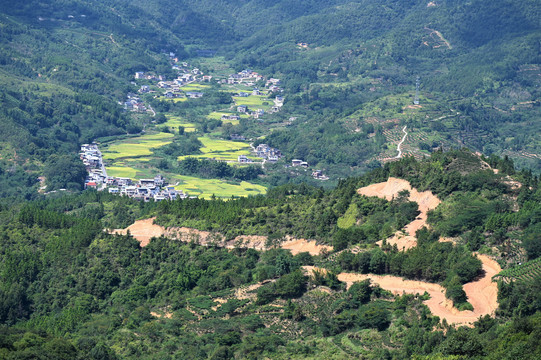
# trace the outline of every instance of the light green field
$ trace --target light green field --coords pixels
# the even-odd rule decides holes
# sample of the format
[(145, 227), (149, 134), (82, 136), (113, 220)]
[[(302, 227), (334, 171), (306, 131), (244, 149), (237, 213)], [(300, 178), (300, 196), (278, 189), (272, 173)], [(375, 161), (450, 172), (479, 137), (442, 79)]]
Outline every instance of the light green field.
[(203, 147), (199, 149), (203, 152), (203, 154), (180, 156), (177, 160), (182, 160), (188, 157), (203, 158), (213, 159), (225, 161), (237, 161), (239, 155), (245, 155), (254, 160), (259, 159), (251, 155), (249, 144), (243, 142), (214, 139), (207, 137), (199, 137), (198, 139), (203, 143)]
[(204, 146), (200, 149), (204, 153), (208, 153), (221, 152), (234, 151), (242, 149), (249, 149), (249, 144), (241, 142), (235, 141), (223, 140), (217, 139), (213, 139), (206, 137), (199, 137), (199, 139)]
[(238, 150), (231, 152), (219, 152), (203, 154), (187, 155), (178, 157), (178, 160), (182, 160), (191, 157), (201, 159), (211, 159), (223, 161), (238, 161), (238, 156), (242, 155), (246, 155), (246, 156), (254, 161), (260, 161), (262, 159), (249, 154), (251, 154), (249, 150)]
[[(238, 105), (245, 105), (249, 107), (258, 107), (263, 108), (266, 106), (271, 106), (273, 105), (273, 101), (266, 98), (266, 96), (264, 95), (254, 96), (256, 95), (251, 95), (247, 97), (241, 97), (233, 96), (234, 101)], [(266, 105), (262, 104), (265, 102), (269, 104)]]
[[(221, 120), (221, 116), (224, 115), (230, 115), (233, 113), (219, 112), (213, 112), (206, 116), (208, 117), (206, 118), (220, 120), (224, 123), (230, 123), (234, 125), (238, 125), (239, 124), (239, 120)], [(239, 115), (242, 119), (246, 119), (250, 117), (249, 115), (243, 114), (236, 114)]]
[(175, 186), (175, 189), (185, 191), (191, 196), (198, 196), (202, 198), (209, 199), (213, 194), (222, 198), (229, 198), (232, 196), (237, 196), (242, 197), (252, 195), (265, 194), (267, 190), (264, 186), (249, 183), (244, 181), (239, 184), (233, 184), (222, 180), (214, 179), (202, 179), (194, 177), (181, 175), (176, 175), (174, 178), (180, 181), (179, 185)]
[(170, 115), (166, 115), (166, 116), (168, 120), (164, 123), (161, 125), (164, 125), (172, 129), (176, 129), (180, 126), (184, 127), (184, 131), (187, 132), (195, 132), (196, 128), (195, 124), (185, 122), (181, 117)]
[(209, 85), (194, 83), (190, 83), (190, 84), (182, 86), (181, 89), (181, 90), (185, 92), (196, 91), (200, 91), (206, 89), (207, 89), (211, 86)]
[(231, 84), (227, 85), (224, 85), (225, 89), (220, 90), (223, 91), (233, 93), (245, 92), (251, 94), (253, 90), (254, 87), (252, 86), (248, 86), (240, 84)]
[(162, 133), (151, 134), (147, 134), (136, 138), (126, 139), (110, 145), (102, 150), (102, 155), (105, 160), (113, 160), (123, 158), (131, 158), (147, 156), (152, 154), (151, 148), (157, 148), (168, 144), (172, 142), (173, 134), (160, 132)]
[(157, 97), (158, 100), (163, 101), (171, 101), (176, 103), (177, 102), (183, 102), (188, 100), (189, 99), (185, 97), (175, 98), (167, 98), (163, 96)]
[(107, 167), (107, 175), (110, 176), (117, 177), (121, 177), (135, 179), (136, 177), (137, 170), (133, 168), (124, 166), (110, 166), (112, 167)]

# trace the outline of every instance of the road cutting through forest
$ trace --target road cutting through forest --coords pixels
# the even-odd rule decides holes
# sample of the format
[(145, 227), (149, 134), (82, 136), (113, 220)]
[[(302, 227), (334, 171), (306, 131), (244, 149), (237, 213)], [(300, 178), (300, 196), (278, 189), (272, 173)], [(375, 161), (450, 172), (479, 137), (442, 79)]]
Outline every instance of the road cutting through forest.
[[(481, 260), (484, 273), (480, 278), (472, 282), (465, 284), (463, 288), (468, 298), (474, 309), (473, 311), (460, 311), (453, 307), (452, 301), (445, 297), (445, 288), (438, 284), (430, 283), (421, 281), (407, 280), (400, 277), (387, 275), (362, 274), (352, 273), (340, 273), (337, 276), (340, 281), (345, 282), (348, 288), (355, 282), (361, 281), (369, 279), (374, 283), (396, 295), (409, 294), (418, 294), (422, 295), (426, 292), (430, 295), (430, 299), (423, 301), (434, 315), (446, 320), (450, 324), (471, 326), (477, 320), (482, 316), (487, 315), (493, 316), (498, 306), (497, 297), (497, 284), (492, 281), (492, 277), (501, 271), (501, 269), (497, 262), (491, 259), (487, 256), (477, 254), (478, 258)], [(326, 269), (321, 269), (311, 266), (304, 266), (304, 271), (309, 275), (314, 271), (320, 270), (326, 273)]]
[[(428, 212), (436, 208), (441, 202), (432, 192), (428, 191), (420, 192), (416, 189), (412, 187), (408, 181), (399, 178), (389, 177), (387, 181), (370, 185), (356, 190), (360, 195), (364, 195), (369, 197), (374, 196), (383, 198), (389, 201), (398, 196), (401, 191), (406, 190), (409, 192), (409, 200), (418, 203), (420, 213), (415, 220), (406, 225), (404, 228), (398, 231), (392, 236), (386, 240), (388, 244), (392, 245), (396, 244), (399, 250), (407, 250), (416, 246), (417, 242), (415, 235), (416, 231), (428, 225), (426, 224)], [(381, 246), (382, 240), (377, 243)]]

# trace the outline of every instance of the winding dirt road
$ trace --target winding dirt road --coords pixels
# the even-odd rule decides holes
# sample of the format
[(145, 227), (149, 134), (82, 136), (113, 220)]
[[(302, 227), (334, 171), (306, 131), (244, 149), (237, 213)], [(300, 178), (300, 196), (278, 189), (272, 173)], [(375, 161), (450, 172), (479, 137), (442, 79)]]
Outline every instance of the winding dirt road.
[(398, 143), (397, 147), (398, 155), (394, 158), (398, 159), (402, 157), (402, 154), (401, 147), (406, 138), (408, 134), (406, 131), (407, 126), (404, 126), (402, 130), (403, 133), (404, 131), (404, 135), (400, 142)]
[[(409, 200), (418, 203), (420, 213), (416, 219), (405, 226), (402, 230), (398, 231), (391, 237), (387, 239), (387, 243), (391, 245), (396, 244), (399, 250), (406, 250), (416, 246), (417, 242), (415, 235), (416, 231), (426, 226), (427, 217), (428, 211), (436, 208), (441, 202), (432, 192), (428, 191), (420, 192), (416, 189), (412, 187), (408, 181), (398, 178), (390, 177), (387, 181), (370, 185), (356, 190), (359, 194), (371, 197), (376, 196), (390, 201), (397, 196), (401, 191), (405, 190), (409, 191)], [(379, 241), (378, 244), (381, 245), (383, 241)]]
[[(382, 288), (391, 292), (396, 295), (407, 294), (418, 294), (422, 295), (426, 292), (430, 295), (430, 299), (423, 301), (434, 315), (446, 320), (450, 324), (471, 326), (480, 317), (486, 315), (493, 316), (498, 306), (497, 297), (497, 284), (491, 281), (493, 276), (501, 271), (499, 265), (493, 260), (484, 255), (478, 255), (478, 258), (482, 261), (484, 273), (478, 280), (465, 284), (464, 287), (468, 300), (475, 309), (472, 311), (460, 311), (452, 306), (452, 301), (445, 297), (445, 289), (441, 285), (421, 281), (407, 280), (396, 276), (367, 274), (345, 273), (338, 274), (338, 279), (346, 284), (348, 289), (355, 282), (368, 279), (377, 284)], [(325, 272), (325, 269), (321, 269), (311, 266), (302, 267), (306, 273), (311, 274), (313, 270)]]

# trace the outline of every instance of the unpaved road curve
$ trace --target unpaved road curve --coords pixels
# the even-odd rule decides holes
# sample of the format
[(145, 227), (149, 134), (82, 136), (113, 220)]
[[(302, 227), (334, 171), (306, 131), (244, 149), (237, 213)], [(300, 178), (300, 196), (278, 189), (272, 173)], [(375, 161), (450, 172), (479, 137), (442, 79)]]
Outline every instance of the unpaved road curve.
[[(421, 281), (407, 280), (396, 276), (367, 274), (345, 273), (341, 273), (337, 276), (340, 281), (345, 282), (348, 288), (355, 282), (368, 279), (377, 284), (382, 288), (391, 292), (396, 295), (407, 294), (424, 294), (425, 291), (432, 297), (424, 302), (433, 314), (445, 320), (450, 324), (463, 325), (470, 325), (477, 320), (481, 316), (488, 315), (492, 316), (498, 307), (497, 298), (497, 284), (491, 281), (493, 276), (502, 270), (495, 261), (484, 255), (477, 255), (482, 262), (484, 273), (481, 278), (475, 281), (465, 284), (464, 287), (468, 300), (475, 309), (472, 311), (460, 311), (452, 306), (452, 302), (445, 297), (445, 289), (441, 285)], [(309, 275), (314, 270), (319, 270), (325, 273), (326, 269), (319, 269), (312, 266), (305, 266), (304, 269)]]
[[(416, 219), (407, 225), (400, 231), (391, 237), (387, 239), (387, 243), (391, 245), (396, 244), (399, 250), (406, 250), (416, 246), (417, 242), (415, 235), (416, 231), (428, 225), (426, 223), (428, 211), (436, 208), (441, 202), (432, 192), (428, 191), (420, 192), (416, 189), (412, 187), (408, 181), (398, 178), (390, 177), (387, 181), (370, 185), (356, 190), (359, 194), (367, 196), (376, 196), (390, 201), (397, 196), (402, 190), (409, 190), (409, 200), (418, 203), (420, 213)], [(382, 241), (377, 243), (381, 245)]]
[(398, 143), (397, 148), (398, 153), (396, 157), (394, 158), (398, 159), (402, 157), (402, 154), (401, 147), (406, 138), (408, 134), (406, 131), (407, 126), (404, 126), (402, 130), (403, 133), (404, 131), (404, 135), (400, 142)]

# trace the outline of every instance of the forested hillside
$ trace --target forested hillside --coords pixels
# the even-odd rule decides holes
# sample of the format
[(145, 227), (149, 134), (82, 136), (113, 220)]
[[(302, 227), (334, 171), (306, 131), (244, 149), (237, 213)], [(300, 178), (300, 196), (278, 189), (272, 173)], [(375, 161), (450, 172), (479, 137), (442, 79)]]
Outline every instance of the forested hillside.
[[(434, 154), (430, 160), (418, 162), (411, 158), (396, 162), (362, 177), (345, 180), (334, 190), (327, 191), (302, 185), (278, 187), (265, 196), (227, 201), (180, 200), (175, 202), (146, 203), (93, 191), (14, 206), (3, 206), (0, 212), (3, 239), (0, 248), (0, 354), (4, 359), (29, 358), (81, 359), (128, 358), (149, 359), (254, 358), (314, 358), (363, 356), (367, 358), (513, 358), (536, 359), (541, 353), (538, 345), (540, 298), (538, 269), (540, 192), (538, 178), (525, 171), (516, 173), (508, 160), (489, 158), (487, 163), (467, 151)], [(463, 310), (472, 309), (462, 286), (484, 275), (474, 251), (492, 255), (505, 270), (498, 282), (499, 310), (476, 321), (473, 327), (457, 327), (433, 315), (424, 303), (431, 295), (395, 295), (369, 280), (353, 284), (341, 282), (344, 273), (393, 275), (442, 286), (455, 307)], [(268, 235), (268, 245), (279, 245), (286, 235), (305, 236), (333, 246), (333, 251), (312, 255), (304, 251), (294, 256), (289, 251), (278, 248), (262, 252), (240, 246), (233, 249), (198, 245), (195, 237), (189, 244), (160, 236), (143, 247), (130, 235), (109, 235), (103, 228), (125, 227), (138, 218), (157, 216), (158, 221), (233, 235)], [(418, 230), (416, 247), (404, 252), (392, 246), (375, 244), (417, 217), (417, 203), (408, 201), (403, 194), (391, 201), (359, 195), (356, 189), (391, 176), (407, 179), (420, 190), (429, 189), (443, 201), (428, 217), (432, 228)], [(527, 259), (532, 259), (516, 281), (510, 278)], [(453, 242), (437, 241), (442, 236), (453, 236)], [(321, 272), (311, 273), (314, 264)]]
[[(398, 1), (390, 0), (283, 2), (251, 1), (228, 2), (216, 1), (86, 1), (71, 0), (46, 2), (31, 1), (16, 5), (9, 1), (2, 1), (0, 80), (4, 89), (0, 98), (2, 115), (1, 169), (26, 183), (16, 191), (5, 190), (5, 194), (30, 198), (36, 195), (26, 185), (37, 187), (36, 179), (48, 166), (45, 162), (51, 153), (73, 155), (80, 144), (100, 138), (140, 132), (150, 122), (148, 118), (129, 115), (118, 105), (128, 93), (138, 89), (130, 81), (136, 71), (148, 71), (171, 78), (176, 75), (162, 53), (174, 52), (179, 59), (195, 59), (199, 56), (223, 55), (234, 69), (250, 68), (281, 79), (287, 92), (285, 110), (261, 124), (247, 122), (221, 129), (221, 134), (244, 133), (250, 136), (266, 136), (266, 142), (284, 152), (286, 160), (299, 158), (331, 175), (331, 180), (364, 172), (380, 165), (392, 157), (403, 126), (408, 125), (409, 134), (405, 144), (407, 154), (420, 158), (440, 147), (448, 148), (465, 146), (488, 155), (510, 156), (518, 166), (539, 171), (539, 68), (540, 7), (538, 1), (473, 1), (466, 4), (454, 1)], [(274, 185), (297, 180), (280, 167), (269, 169), (269, 183)], [(420, 77), (420, 106), (412, 106), (416, 77)], [(154, 101), (154, 105), (163, 112), (176, 111), (174, 106)], [(278, 123), (286, 123), (287, 130), (280, 127)]]
[[(541, 120), (541, 4), (538, 0), (510, 1), (330, 0), (284, 1), (92, 0), (0, 1), (0, 318), (0, 359), (541, 359)], [(177, 199), (118, 196), (129, 187), (178, 195)], [(144, 187), (159, 174), (164, 175), (166, 186)], [(103, 177), (100, 187), (88, 177)]]

